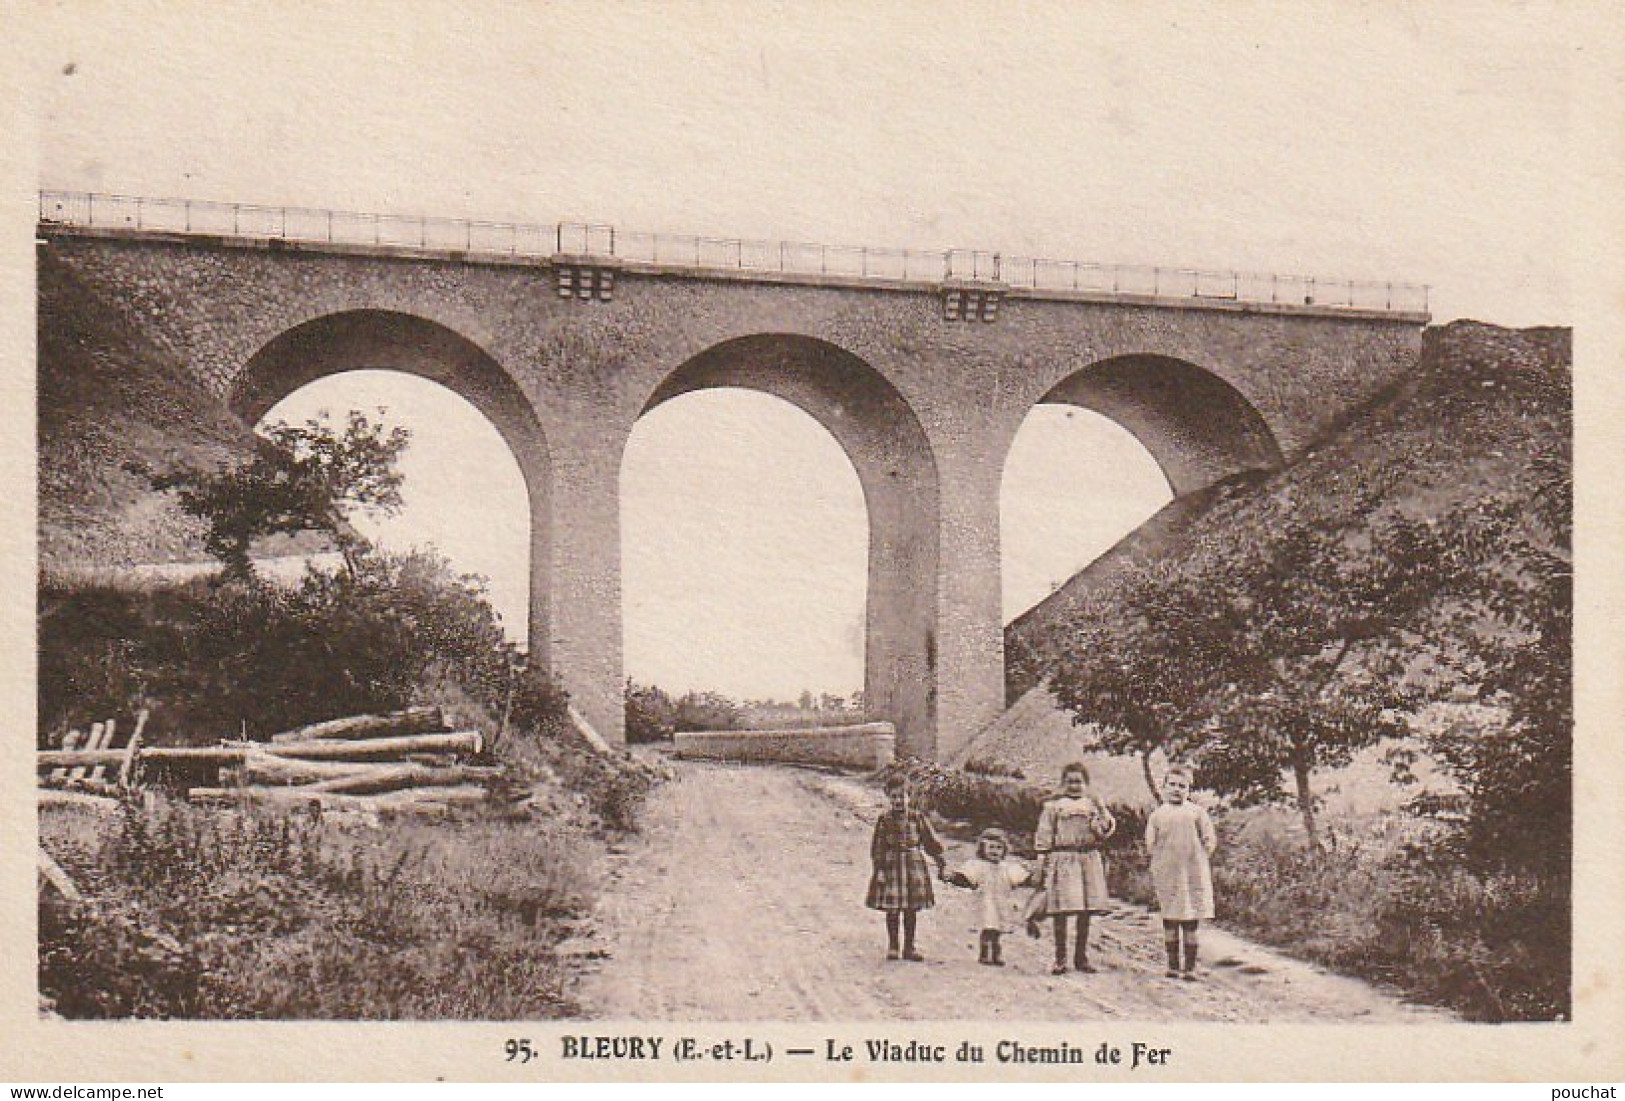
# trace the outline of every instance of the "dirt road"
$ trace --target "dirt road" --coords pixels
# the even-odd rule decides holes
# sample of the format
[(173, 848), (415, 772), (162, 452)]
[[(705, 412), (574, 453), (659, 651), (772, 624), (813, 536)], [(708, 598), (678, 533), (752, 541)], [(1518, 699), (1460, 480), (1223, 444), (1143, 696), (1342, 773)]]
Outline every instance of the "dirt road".
[[(870, 830), (883, 802), (878, 792), (846, 778), (782, 768), (678, 763), (676, 779), (653, 794), (641, 838), (617, 855), (585, 954), (595, 958), (578, 994), (587, 1012), (599, 1017), (649, 1020), (1078, 1019), (1395, 1022), (1449, 1019), (1440, 1011), (1410, 1006), (1357, 980), (1331, 975), (1216, 930), (1203, 930), (1204, 981), (1187, 983), (1162, 977), (1160, 925), (1144, 908), (1125, 906), (1095, 921), (1092, 943), (1100, 974), (1049, 976), (1050, 946), (1018, 933), (1006, 938), (1006, 968), (979, 966), (969, 893), (938, 884), (938, 906), (921, 916), (922, 963), (886, 961), (883, 916), (863, 908)], [(969, 856), (968, 845), (950, 845), (950, 865)]]

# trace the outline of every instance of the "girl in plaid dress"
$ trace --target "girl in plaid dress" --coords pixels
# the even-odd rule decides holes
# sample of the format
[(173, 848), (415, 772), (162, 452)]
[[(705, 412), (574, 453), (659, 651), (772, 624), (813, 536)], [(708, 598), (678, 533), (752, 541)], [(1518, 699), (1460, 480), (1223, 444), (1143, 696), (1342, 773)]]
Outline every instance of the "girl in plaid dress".
[[(895, 774), (884, 785), (890, 806), (877, 820), (871, 844), (872, 874), (866, 901), (868, 908), (885, 911), (888, 940), (888, 959), (923, 960), (915, 948), (917, 913), (934, 905), (932, 879), (924, 857), (929, 853), (941, 875), (945, 867), (944, 851), (922, 811), (911, 806), (907, 779)], [(903, 943), (899, 952), (899, 924), (902, 923)]]

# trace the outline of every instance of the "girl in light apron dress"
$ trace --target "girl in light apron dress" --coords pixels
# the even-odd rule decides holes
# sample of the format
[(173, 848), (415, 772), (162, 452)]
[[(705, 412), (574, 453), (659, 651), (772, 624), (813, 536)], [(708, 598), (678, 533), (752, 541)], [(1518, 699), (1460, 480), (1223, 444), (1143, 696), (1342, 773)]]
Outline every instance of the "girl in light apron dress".
[(1143, 839), (1150, 857), (1150, 870), (1163, 924), (1167, 964), (1166, 977), (1196, 981), (1199, 921), (1214, 917), (1214, 898), (1210, 858), (1217, 845), (1216, 834), (1206, 810), (1186, 799), (1192, 777), (1188, 769), (1177, 767), (1169, 770), (1163, 785), (1163, 801), (1148, 818)]
[(1107, 910), (1107, 892), (1102, 847), (1116, 829), (1115, 820), (1099, 799), (1089, 792), (1088, 771), (1082, 763), (1073, 762), (1062, 768), (1062, 793), (1043, 805), (1035, 835), (1035, 851), (1040, 854), (1045, 887), (1045, 911), (1051, 916), (1056, 957), (1051, 974), (1067, 973), (1067, 918), (1076, 920), (1076, 940), (1072, 966), (1079, 972), (1094, 973), (1097, 969), (1089, 962), (1087, 944), (1091, 915)]
[(1001, 949), (1001, 936), (1010, 929), (1014, 900), (1013, 889), (1029, 882), (1029, 869), (1020, 861), (1009, 857), (1009, 842), (1003, 831), (991, 826), (979, 835), (976, 857), (943, 877), (946, 881), (957, 886), (975, 890), (980, 946), (979, 964), (1004, 967)]

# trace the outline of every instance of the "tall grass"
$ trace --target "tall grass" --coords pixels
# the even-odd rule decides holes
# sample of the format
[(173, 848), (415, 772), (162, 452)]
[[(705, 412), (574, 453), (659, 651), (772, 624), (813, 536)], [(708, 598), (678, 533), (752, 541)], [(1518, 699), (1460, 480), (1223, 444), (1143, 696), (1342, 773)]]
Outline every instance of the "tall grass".
[(1230, 928), (1303, 958), (1395, 987), (1418, 1000), (1451, 1007), (1473, 1021), (1558, 1020), (1570, 1014), (1570, 892), (1568, 882), (1524, 872), (1469, 867), (1436, 838), (1410, 838), (1350, 832), (1324, 851), (1314, 851), (1286, 832), (1237, 829), (1220, 820), (1221, 846), (1213, 864), (1218, 918)]
[(583, 846), (548, 824), (482, 819), (425, 826), (403, 821), (383, 831), (302, 815), (263, 815), (200, 809), (151, 797), (124, 806), (112, 839), (97, 849), (64, 853), (64, 861), (90, 901), (74, 906), (49, 893), (40, 898), (40, 987), (58, 1013), (71, 1018), (485, 1019), (555, 1017), (573, 1013), (557, 948), (591, 890)]

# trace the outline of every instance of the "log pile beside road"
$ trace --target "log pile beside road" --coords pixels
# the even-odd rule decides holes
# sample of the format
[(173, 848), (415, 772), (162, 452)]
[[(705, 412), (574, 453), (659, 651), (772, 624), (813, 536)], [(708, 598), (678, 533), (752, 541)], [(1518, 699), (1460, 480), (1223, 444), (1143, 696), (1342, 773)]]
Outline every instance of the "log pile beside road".
[[(112, 749), (100, 732), (114, 724), (96, 724), (94, 737), (63, 739), (70, 749), (39, 751), (37, 765), (44, 787), (66, 792), (105, 794), (136, 785), (142, 767), (182, 764), (213, 769), (218, 778), (214, 785), (188, 787), (187, 798), (194, 803), (231, 806), (310, 807), (339, 811), (401, 811), (437, 814), (500, 796), (507, 788), (502, 767), (471, 763), (485, 748), (480, 732), (448, 730), (439, 708), (421, 707), (380, 715), (351, 716), (279, 733), (264, 741), (224, 741), (212, 747), (144, 747), (139, 744), (140, 723), (130, 746)], [(110, 784), (102, 774), (112, 765), (120, 767), (118, 785)], [(521, 803), (528, 795), (502, 800)]]

